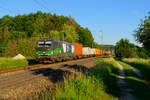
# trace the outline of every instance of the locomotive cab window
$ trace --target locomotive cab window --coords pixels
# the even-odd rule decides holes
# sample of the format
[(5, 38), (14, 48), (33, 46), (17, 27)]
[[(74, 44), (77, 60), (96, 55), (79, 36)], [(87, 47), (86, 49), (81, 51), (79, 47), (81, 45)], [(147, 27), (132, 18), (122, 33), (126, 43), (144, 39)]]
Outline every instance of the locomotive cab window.
[(50, 47), (51, 45), (51, 41), (46, 41), (45, 43), (45, 47)]
[(44, 47), (44, 40), (43, 42), (41, 41), (38, 42), (38, 47)]

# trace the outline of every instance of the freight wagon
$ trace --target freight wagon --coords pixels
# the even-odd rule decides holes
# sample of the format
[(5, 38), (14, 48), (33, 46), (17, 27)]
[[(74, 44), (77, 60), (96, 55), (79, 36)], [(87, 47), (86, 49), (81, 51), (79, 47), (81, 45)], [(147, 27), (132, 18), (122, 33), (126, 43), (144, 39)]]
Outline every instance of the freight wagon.
[(95, 53), (95, 48), (91, 48), (91, 55), (94, 56), (95, 56), (96, 52)]
[(56, 40), (51, 38), (42, 38), (44, 39), (39, 39), (38, 43), (37, 41), (36, 54), (36, 60), (40, 62), (41, 63), (51, 63), (59, 61), (63, 61), (75, 59), (78, 59), (86, 57), (98, 56), (104, 54), (104, 51), (101, 51), (100, 53), (100, 49), (93, 48), (87, 47), (83, 47), (83, 45), (78, 43), (70, 43), (63, 41)]
[(95, 48), (95, 55), (98, 56), (100, 55), (100, 49)]
[(83, 47), (83, 53), (84, 57), (90, 57), (92, 55), (91, 48), (89, 47)]
[(83, 45), (78, 43), (72, 43), (72, 44), (74, 47), (74, 51), (75, 57), (79, 59), (80, 58), (82, 58), (83, 52), (82, 51)]

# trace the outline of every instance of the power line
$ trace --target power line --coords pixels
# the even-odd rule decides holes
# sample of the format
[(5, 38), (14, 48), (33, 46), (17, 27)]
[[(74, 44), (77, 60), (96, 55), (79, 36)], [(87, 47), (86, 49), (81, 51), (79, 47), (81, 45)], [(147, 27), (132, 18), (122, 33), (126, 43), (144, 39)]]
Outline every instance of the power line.
[(33, 0), (36, 4), (40, 6), (44, 9), (49, 10), (48, 8), (37, 0)]
[(7, 11), (11, 13), (14, 12), (12, 10), (5, 8), (1, 6), (0, 5), (0, 9)]
[(46, 4), (48, 3), (44, 0), (41, 0)]
[[(46, 5), (48, 4), (46, 1), (46, 0), (42, 0), (45, 6)], [(46, 9), (50, 11), (50, 9), (48, 8)], [(51, 13), (52, 13), (52, 12), (51, 11)]]
[[(1, 9), (10, 13), (17, 13), (17, 12), (10, 9), (6, 8), (6, 4), (4, 1), (0, 1), (1, 2), (0, 9)], [(5, 7), (3, 7), (4, 5)]]

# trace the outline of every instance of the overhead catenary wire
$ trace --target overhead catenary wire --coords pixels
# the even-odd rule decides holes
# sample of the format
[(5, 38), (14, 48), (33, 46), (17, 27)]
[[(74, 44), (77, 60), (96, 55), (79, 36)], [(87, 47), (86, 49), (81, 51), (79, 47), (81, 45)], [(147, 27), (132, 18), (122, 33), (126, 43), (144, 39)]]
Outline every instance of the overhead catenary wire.
[(48, 3), (44, 0), (42, 0), (44, 4), (46, 4)]
[(17, 12), (9, 8), (6, 8), (6, 3), (3, 1), (1, 1), (0, 8), (1, 10), (6, 11), (10, 13), (18, 14), (17, 13)]
[[(49, 10), (45, 5), (41, 3), (37, 0), (33, 0), (35, 3), (41, 7), (46, 10)], [(45, 0), (44, 2), (46, 3)]]
[(13, 11), (9, 9), (5, 8), (1, 6), (0, 5), (0, 9), (4, 10), (10, 13), (13, 13)]
[[(48, 3), (47, 4), (46, 0), (40, 0), (43, 1), (44, 5), (47, 5)], [(52, 13), (52, 12), (48, 7), (47, 9)]]

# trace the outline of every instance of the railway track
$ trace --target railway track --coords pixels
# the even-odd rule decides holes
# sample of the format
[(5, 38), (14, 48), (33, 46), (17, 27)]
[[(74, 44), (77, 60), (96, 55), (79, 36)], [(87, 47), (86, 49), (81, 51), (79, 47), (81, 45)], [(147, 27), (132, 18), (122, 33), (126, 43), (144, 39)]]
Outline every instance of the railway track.
[[(26, 82), (33, 81), (35, 79), (40, 79), (44, 78), (57, 80), (57, 78), (61, 76), (59, 75), (66, 72), (67, 74), (68, 70), (72, 69), (71, 65), (72, 66), (80, 66), (84, 65), (88, 64), (87, 65), (91, 62), (96, 60), (97, 58), (101, 58), (99, 57), (91, 57), (93, 58), (88, 58), (84, 59), (76, 60), (64, 62), (54, 64), (42, 65), (37, 65), (31, 66), (26, 69), (26, 68), (21, 69), (21, 72), (19, 68), (19, 70), (15, 70), (15, 71), (14, 73), (14, 69), (11, 74), (6, 74), (6, 75), (1, 73), (0, 77), (0, 97), (2, 97), (1, 95), (6, 95), (9, 90), (17, 89), (19, 87), (23, 86)], [(75, 69), (78, 70), (79, 70), (79, 68)], [(9, 72), (11, 72), (10, 70)], [(60, 70), (60, 74), (59, 72)]]
[[(42, 67), (45, 66), (53, 65), (58, 64), (65, 63), (63, 62), (56, 62), (58, 63), (46, 64), (48, 65), (44, 64), (46, 65), (42, 64), (39, 64), (26, 66), (19, 67), (15, 68), (1, 69), (0, 70), (0, 75), (3, 74), (13, 72), (24, 70), (28, 70), (41, 67), (42, 65)], [(82, 59), (77, 59), (79, 60), (71, 60), (73, 61), (77, 61)], [(98, 57), (102, 57), (104, 56), (100, 56)], [(88, 59), (86, 58), (85, 58), (83, 59)], [(94, 58), (94, 57), (93, 56), (93, 58)], [(68, 61), (67, 60), (67, 62), (68, 62)], [(69, 62), (70, 62), (70, 61), (69, 60)]]

